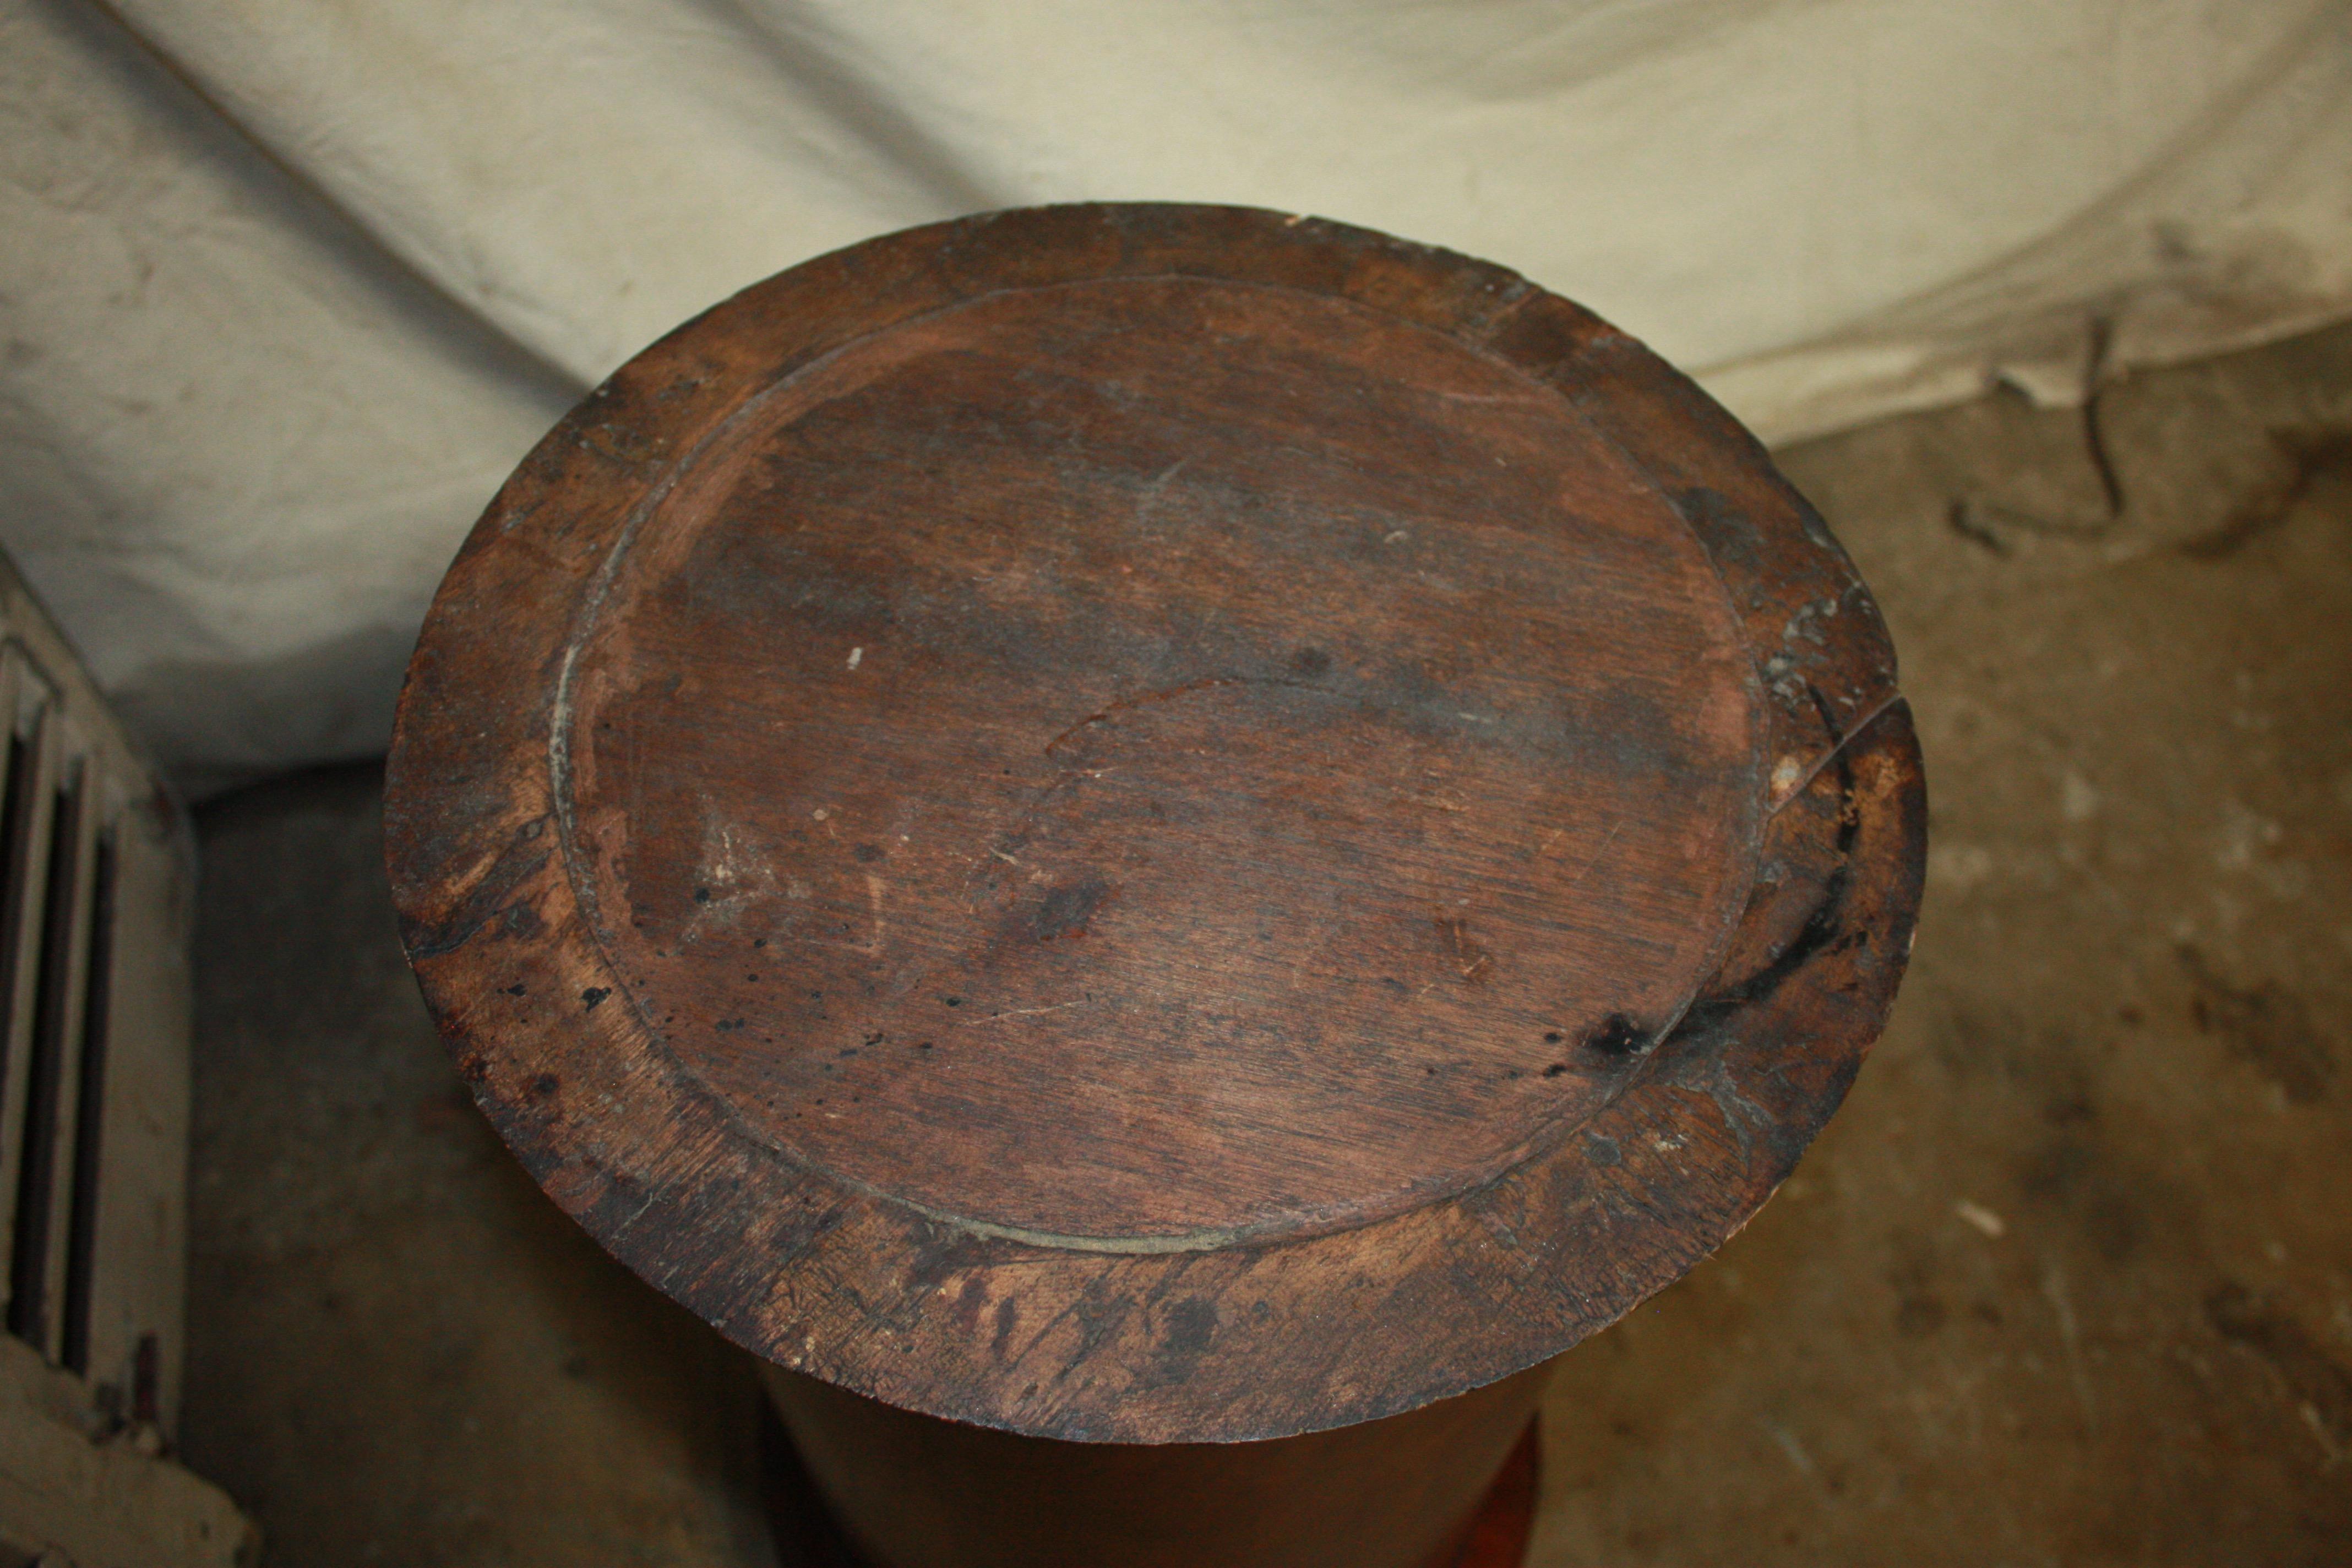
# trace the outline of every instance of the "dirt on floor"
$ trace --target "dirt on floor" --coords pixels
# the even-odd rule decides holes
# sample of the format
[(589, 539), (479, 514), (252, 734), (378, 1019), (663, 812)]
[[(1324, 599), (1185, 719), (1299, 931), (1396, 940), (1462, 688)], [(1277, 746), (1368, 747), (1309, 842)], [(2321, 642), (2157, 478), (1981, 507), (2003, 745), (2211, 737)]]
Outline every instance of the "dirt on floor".
[[(2112, 385), (2089, 410), (2040, 410), (2008, 394), (1805, 445), (1781, 457), (1856, 556), (1895, 632), (1927, 757), (1934, 815), (1927, 902), (1904, 998), (1847, 1105), (1774, 1202), (1713, 1261), (1561, 1362), (1547, 1405), (1543, 1502), (1529, 1564), (2339, 1564), (2352, 1561), (2352, 327)], [(205, 809), (189, 1379), (183, 1453), (260, 1518), (276, 1567), (770, 1563), (754, 1476), (757, 1393), (748, 1360), (612, 1263), (543, 1198), (498, 1144), (449, 1069), (401, 963), (378, 866), (378, 780), (362, 767), (278, 781)]]

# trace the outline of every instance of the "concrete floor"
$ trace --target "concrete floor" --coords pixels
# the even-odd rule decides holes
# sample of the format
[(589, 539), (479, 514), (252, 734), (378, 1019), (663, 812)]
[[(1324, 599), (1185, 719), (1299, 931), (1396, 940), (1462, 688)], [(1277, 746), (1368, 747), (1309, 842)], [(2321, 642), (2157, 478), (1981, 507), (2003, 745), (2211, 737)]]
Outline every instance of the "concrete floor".
[[(2352, 328), (2120, 384), (2086, 418), (2005, 397), (1884, 424), (1783, 454), (1875, 586), (1902, 650), (1935, 797), (1929, 898), (1905, 997), (1846, 1108), (1776, 1201), (1711, 1263), (1562, 1362), (1551, 1394), (1535, 1564), (2340, 1564), (2352, 1561), (2352, 1077), (2338, 1068), (2352, 1042)], [(611, 1263), (535, 1192), (494, 1141), (447, 1068), (400, 962), (376, 865), (377, 781), (362, 768), (283, 780), (205, 808), (187, 1458), (258, 1515), (278, 1567), (773, 1563), (757, 1520), (753, 1378), (744, 1358)]]

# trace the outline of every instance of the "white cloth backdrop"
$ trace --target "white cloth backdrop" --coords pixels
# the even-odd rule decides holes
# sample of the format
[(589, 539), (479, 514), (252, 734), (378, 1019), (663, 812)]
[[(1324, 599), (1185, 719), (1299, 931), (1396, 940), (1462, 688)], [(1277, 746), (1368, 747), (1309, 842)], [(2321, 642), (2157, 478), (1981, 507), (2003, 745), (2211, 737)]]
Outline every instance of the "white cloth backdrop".
[(1200, 199), (1315, 212), (1495, 258), (1588, 304), (1693, 371), (1769, 438), (1786, 438), (2010, 381), (2050, 401), (2079, 396), (2089, 376), (2237, 345), (2352, 312), (2352, 5), (2344, 0), (16, 0), (0, 15), (0, 536), (154, 750), (194, 785), (380, 747), (402, 661), (442, 564), (503, 474), (573, 399), (647, 340), (733, 289), (814, 254), (908, 224), (993, 206), (1092, 198)]

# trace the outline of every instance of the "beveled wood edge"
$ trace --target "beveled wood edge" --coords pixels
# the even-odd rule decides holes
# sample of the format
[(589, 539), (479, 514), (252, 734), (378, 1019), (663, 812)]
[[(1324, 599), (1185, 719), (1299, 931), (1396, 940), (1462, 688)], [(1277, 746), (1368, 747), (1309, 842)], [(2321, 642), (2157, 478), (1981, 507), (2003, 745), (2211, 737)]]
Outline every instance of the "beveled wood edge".
[[(1374, 1418), (1475, 1386), (1559, 1352), (1686, 1270), (1759, 1205), (1838, 1101), (1891, 1002), (1917, 899), (1918, 763), (1883, 631), (1848, 563), (1750, 439), (1685, 380), (1601, 321), (1496, 267), (1339, 226), (1242, 208), (1039, 208), (908, 231), (834, 254), (746, 290), (635, 359), (535, 448), (472, 534), (435, 605), (404, 692), (387, 784), (387, 852), (405, 942), (434, 1013), (487, 1111), (545, 1189), (618, 1258), (756, 1352), (897, 1405), (1041, 1436), (1137, 1441), (1244, 1440)], [(1707, 547), (1748, 627), (1779, 756), (1766, 838), (1821, 830), (1818, 816), (1781, 809), (1836, 788), (1853, 838), (1816, 882), (1840, 924), (1756, 995), (1709, 986), (1632, 1089), (1565, 1142), (1475, 1192), (1348, 1232), (1213, 1252), (1106, 1257), (975, 1236), (791, 1166), (740, 1130), (625, 1008), (597, 1005), (618, 990), (563, 875), (546, 763), (552, 668), (571, 637), (570, 606), (545, 584), (585, 580), (646, 488), (759, 387), (878, 326), (973, 290), (1077, 277), (1229, 274), (1339, 294), (1475, 343), (1559, 388), (1665, 488)], [(548, 609), (492, 628), (520, 654), (515, 666), (467, 657), (470, 614), (533, 598)], [(1877, 966), (1842, 994), (1813, 980), (1858, 950)], [(1433, 1346), (1421, 1334), (1430, 1321), (1482, 1326), (1486, 1339)]]

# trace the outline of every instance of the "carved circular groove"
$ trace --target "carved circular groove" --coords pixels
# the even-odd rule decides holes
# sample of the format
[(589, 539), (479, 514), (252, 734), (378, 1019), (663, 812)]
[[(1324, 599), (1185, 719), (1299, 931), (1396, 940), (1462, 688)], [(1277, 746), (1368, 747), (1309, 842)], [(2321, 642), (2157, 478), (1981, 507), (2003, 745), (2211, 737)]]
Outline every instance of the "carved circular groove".
[(1150, 279), (1001, 292), (866, 338), (772, 389), (689, 463), (632, 533), (573, 657), (568, 810), (612, 963), (664, 1045), (761, 1137), (794, 1158), (936, 1214), (1028, 1236), (1150, 1250), (1354, 1225), (1480, 1183), (1616, 1093), (1644, 1039), (1686, 1004), (1747, 891), (1742, 840), (1759, 791), (1748, 668), (1720, 584), (1682, 521), (1558, 395), (1452, 340), (1354, 304), (1291, 290)]

